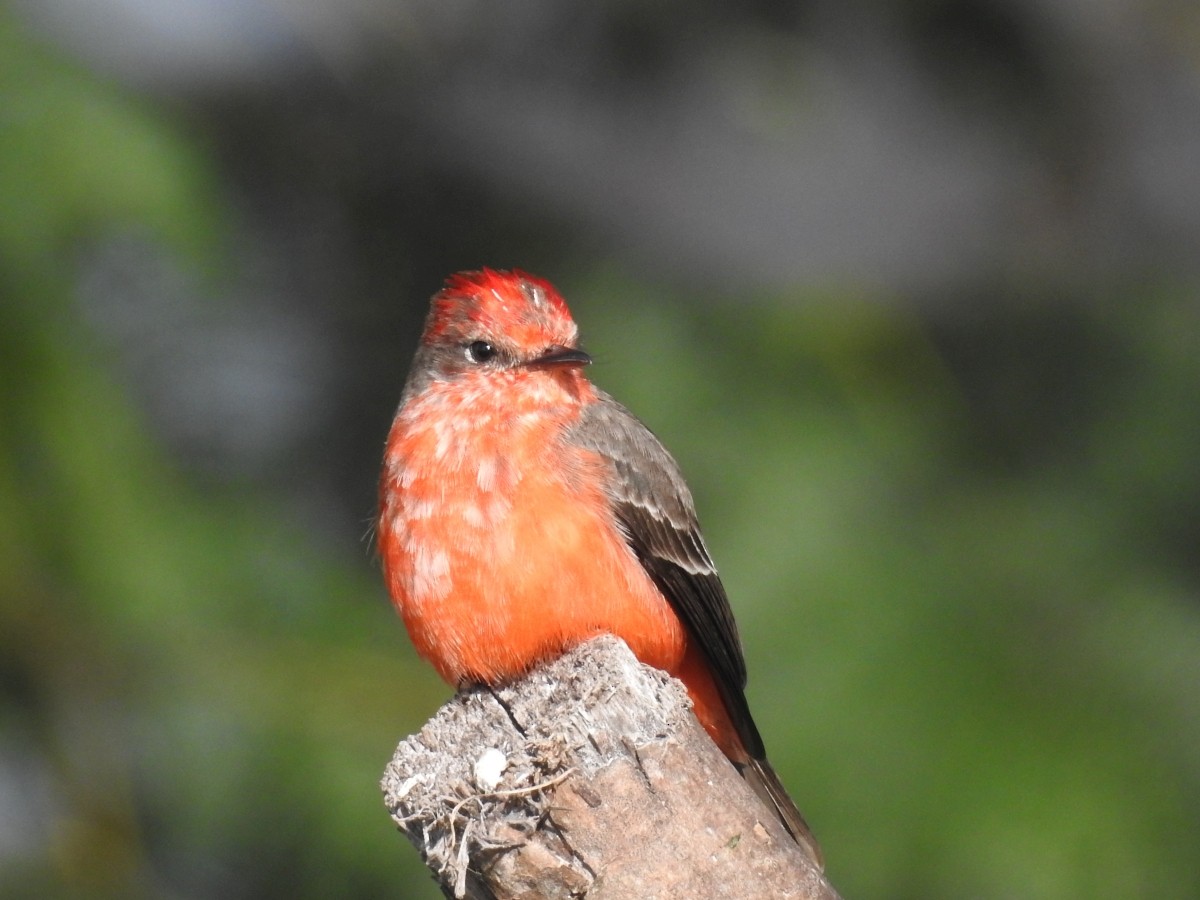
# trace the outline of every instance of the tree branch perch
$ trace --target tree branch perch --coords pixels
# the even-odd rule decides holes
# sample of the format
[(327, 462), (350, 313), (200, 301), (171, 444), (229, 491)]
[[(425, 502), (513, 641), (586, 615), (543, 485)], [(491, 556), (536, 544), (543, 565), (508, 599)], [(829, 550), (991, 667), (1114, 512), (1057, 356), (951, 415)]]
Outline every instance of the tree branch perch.
[(503, 689), (473, 688), (460, 692), (416, 735), (401, 742), (381, 782), (390, 815), (417, 848), (448, 896), (493, 900), (587, 897), (591, 900), (643, 900), (647, 898), (766, 897), (836, 900), (836, 892), (740, 777), (695, 720), (682, 684), (638, 662), (622, 641), (608, 636), (593, 640)]

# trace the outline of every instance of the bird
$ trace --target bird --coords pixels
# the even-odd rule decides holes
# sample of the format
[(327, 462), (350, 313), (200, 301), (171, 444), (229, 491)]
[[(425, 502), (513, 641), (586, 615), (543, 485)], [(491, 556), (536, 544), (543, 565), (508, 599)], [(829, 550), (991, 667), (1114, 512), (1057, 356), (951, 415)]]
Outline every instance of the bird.
[(700, 530), (693, 498), (677, 463), (649, 428), (583, 374), (592, 359), (579, 345), (578, 329), (564, 299), (548, 281), (522, 271), (483, 269), (452, 274), (433, 298), (386, 442), (379, 488), (378, 547), (387, 589), (418, 653), (452, 686), (505, 683), (600, 633), (621, 637), (638, 659), (683, 681), (700, 724), (819, 869), (822, 850), (770, 763), (745, 694), (747, 668), (730, 602)]

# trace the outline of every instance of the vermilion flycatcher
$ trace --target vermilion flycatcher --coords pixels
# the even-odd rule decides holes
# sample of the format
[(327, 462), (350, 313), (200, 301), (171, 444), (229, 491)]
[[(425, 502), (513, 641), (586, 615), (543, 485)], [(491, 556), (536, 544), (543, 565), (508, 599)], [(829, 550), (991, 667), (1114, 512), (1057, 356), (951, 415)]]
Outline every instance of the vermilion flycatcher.
[(821, 854), (804, 820), (769, 764), (745, 697), (746, 667), (729, 601), (699, 529), (691, 495), (674, 459), (640, 420), (583, 376), (590, 358), (577, 344), (577, 328), (564, 301), (548, 282), (523, 273), (486, 270), (457, 274), (435, 295), (387, 443), (380, 489), (379, 546), (388, 589), (418, 652), (452, 685), (503, 682), (601, 632), (622, 638), (641, 661), (678, 677), (688, 689), (697, 717), (713, 739), (819, 865)]

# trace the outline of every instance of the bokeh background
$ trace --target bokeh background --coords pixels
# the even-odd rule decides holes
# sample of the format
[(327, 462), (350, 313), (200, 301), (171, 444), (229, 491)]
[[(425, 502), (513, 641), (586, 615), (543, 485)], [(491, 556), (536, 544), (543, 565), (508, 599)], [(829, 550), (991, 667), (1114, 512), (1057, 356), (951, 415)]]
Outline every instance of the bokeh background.
[(520, 266), (554, 280), (573, 304), (599, 381), (649, 423), (682, 461), (742, 626), (755, 710), (777, 766), (824, 843), (831, 877), (848, 898), (1200, 897), (1200, 7), (1190, 0), (834, 0), (664, 3), (430, 0), (29, 0), (0, 6), (0, 896), (7, 898), (429, 898), (437, 896), (415, 853), (391, 827), (375, 784), (392, 749), (449, 695), (415, 656), (387, 602), (367, 537), (379, 456), (428, 297), (454, 269)]

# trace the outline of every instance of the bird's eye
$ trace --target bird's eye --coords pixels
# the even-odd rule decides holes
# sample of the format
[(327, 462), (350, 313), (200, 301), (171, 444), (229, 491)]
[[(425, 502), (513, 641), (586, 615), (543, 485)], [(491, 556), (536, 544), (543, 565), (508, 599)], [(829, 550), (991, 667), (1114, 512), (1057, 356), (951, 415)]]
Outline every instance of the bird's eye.
[(469, 359), (475, 363), (485, 363), (495, 358), (498, 353), (497, 349), (490, 343), (482, 340), (477, 340), (467, 345), (466, 349), (466, 353)]

